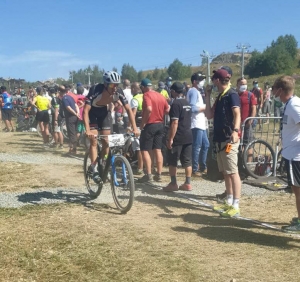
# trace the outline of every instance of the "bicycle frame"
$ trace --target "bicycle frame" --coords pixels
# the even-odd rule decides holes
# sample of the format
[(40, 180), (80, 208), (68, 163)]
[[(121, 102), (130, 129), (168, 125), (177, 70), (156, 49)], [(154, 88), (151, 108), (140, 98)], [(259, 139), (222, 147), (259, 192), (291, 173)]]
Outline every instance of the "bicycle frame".
[[(125, 145), (123, 146), (110, 147), (104, 170), (103, 171), (102, 175), (100, 175), (101, 178), (103, 182), (106, 182), (108, 176), (108, 172), (110, 165), (112, 168), (112, 173), (113, 179), (115, 186), (120, 186), (120, 184), (117, 180), (116, 173), (116, 169), (114, 164), (115, 158), (118, 152), (122, 155), (123, 147), (126, 146), (128, 140), (131, 136), (126, 134), (124, 137), (125, 137)], [(122, 164), (122, 168), (123, 182), (127, 184), (128, 182), (127, 178), (126, 177), (126, 169), (124, 164)], [(101, 162), (101, 151), (98, 150), (98, 167), (102, 166), (101, 165), (100, 160)], [(97, 137), (99, 143), (101, 139), (108, 140), (106, 139), (108, 135), (100, 135), (98, 136)], [(98, 146), (100, 147), (100, 145), (98, 142)]]

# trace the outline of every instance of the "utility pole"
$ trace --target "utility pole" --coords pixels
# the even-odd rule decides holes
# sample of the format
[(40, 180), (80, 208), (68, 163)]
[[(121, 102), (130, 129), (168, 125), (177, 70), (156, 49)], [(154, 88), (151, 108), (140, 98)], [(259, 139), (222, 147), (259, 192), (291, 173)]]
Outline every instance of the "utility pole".
[(206, 84), (210, 84), (210, 60), (214, 58), (215, 57), (214, 55), (210, 55), (209, 52), (208, 52), (204, 50), (203, 49), (203, 54), (200, 54), (201, 57), (206, 58), (207, 66), (207, 77)]
[(90, 77), (92, 73), (90, 72), (86, 72), (86, 75), (88, 75), (88, 85), (91, 86), (90, 79)]
[(242, 43), (238, 44), (237, 47), (236, 45), (237, 49), (241, 49), (242, 54), (241, 63), (241, 77), (244, 77), (244, 56), (245, 50), (249, 49), (251, 47), (250, 44), (246, 43), (248, 44), (240, 44)]

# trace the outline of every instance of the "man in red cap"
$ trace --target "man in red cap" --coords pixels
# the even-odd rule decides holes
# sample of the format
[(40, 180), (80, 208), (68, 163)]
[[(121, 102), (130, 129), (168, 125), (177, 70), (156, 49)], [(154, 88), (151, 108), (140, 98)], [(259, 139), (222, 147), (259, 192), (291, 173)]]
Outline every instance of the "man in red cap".
[[(213, 208), (215, 211), (220, 212), (220, 215), (226, 217), (236, 217), (240, 215), (239, 202), (241, 191), (241, 182), (238, 170), (238, 161), (239, 133), (241, 120), (240, 105), (240, 99), (237, 92), (230, 87), (230, 74), (225, 69), (218, 69), (218, 70), (212, 72), (214, 73), (211, 79), (214, 86), (206, 86), (206, 115), (208, 119), (214, 118), (214, 125), (213, 140), (215, 153), (217, 154), (217, 160), (219, 171), (223, 173), (224, 177), (227, 196), (227, 200), (225, 204)], [(219, 94), (212, 108), (210, 104), (210, 96), (213, 89), (219, 93)]]

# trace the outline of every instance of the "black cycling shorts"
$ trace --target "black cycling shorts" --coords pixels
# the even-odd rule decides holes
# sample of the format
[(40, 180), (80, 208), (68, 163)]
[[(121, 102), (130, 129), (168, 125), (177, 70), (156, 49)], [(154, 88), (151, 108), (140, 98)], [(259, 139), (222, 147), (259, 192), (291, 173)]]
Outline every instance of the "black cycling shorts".
[(50, 119), (50, 117), (48, 111), (49, 110), (45, 110), (41, 111), (38, 111), (36, 114), (36, 120), (39, 122), (49, 123)]
[(111, 130), (112, 126), (112, 119), (111, 112), (109, 111), (101, 111), (103, 112), (99, 112), (96, 114), (92, 112), (89, 112), (89, 121), (90, 129), (92, 130), (96, 130), (100, 131), (105, 130)]
[(181, 165), (185, 168), (186, 167), (192, 166), (192, 144), (184, 144), (186, 145), (181, 145), (173, 146), (171, 150), (170, 148), (168, 151), (168, 162), (169, 166), (177, 167), (177, 163), (180, 158)]
[(162, 149), (162, 142), (164, 131), (164, 127), (163, 123), (156, 123), (154, 124), (147, 124), (141, 132), (140, 141), (140, 147), (141, 151), (150, 151), (154, 149)]
[(5, 120), (11, 121), (12, 119), (12, 109), (2, 109), (2, 117), (3, 121), (7, 121)]

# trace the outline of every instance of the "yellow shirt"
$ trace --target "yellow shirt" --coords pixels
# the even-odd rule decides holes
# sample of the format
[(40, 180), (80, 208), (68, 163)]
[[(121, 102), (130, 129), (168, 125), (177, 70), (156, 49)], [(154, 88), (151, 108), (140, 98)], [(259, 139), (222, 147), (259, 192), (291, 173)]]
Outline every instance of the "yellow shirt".
[(49, 100), (47, 97), (45, 97), (38, 95), (36, 98), (36, 105), (40, 112), (41, 111), (48, 110)]
[(160, 93), (164, 98), (168, 99), (169, 97), (168, 92), (164, 89), (163, 88), (160, 92)]

